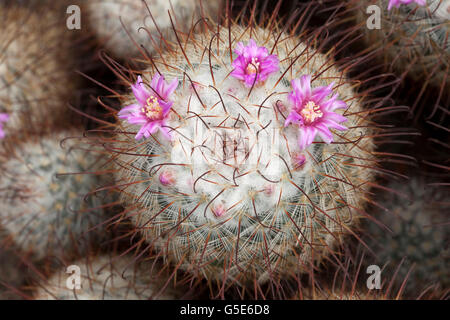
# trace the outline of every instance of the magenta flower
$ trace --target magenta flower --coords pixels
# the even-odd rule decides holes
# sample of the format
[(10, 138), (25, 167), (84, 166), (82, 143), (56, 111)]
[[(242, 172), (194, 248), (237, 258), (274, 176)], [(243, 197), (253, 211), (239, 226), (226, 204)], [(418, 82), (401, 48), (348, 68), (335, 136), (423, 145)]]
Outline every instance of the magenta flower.
[(165, 171), (164, 171), (160, 174), (159, 179), (160, 183), (164, 186), (168, 186), (173, 185), (176, 181), (175, 175), (172, 170), (167, 170)]
[(120, 110), (118, 114), (119, 118), (125, 119), (131, 124), (142, 125), (135, 138), (138, 141), (143, 137), (147, 138), (156, 133), (159, 128), (167, 139), (171, 139), (169, 132), (165, 126), (165, 122), (169, 115), (173, 102), (169, 100), (178, 85), (178, 80), (174, 79), (170, 84), (165, 83), (163, 75), (156, 74), (153, 78), (149, 89), (144, 85), (140, 76), (138, 78), (136, 84), (130, 86), (137, 101), (138, 102), (127, 106)]
[(223, 204), (222, 203), (218, 203), (220, 204), (215, 205), (212, 209), (213, 214), (217, 217), (219, 217), (223, 216), (226, 212), (227, 211)]
[(391, 9), (394, 5), (397, 9), (402, 4), (408, 4), (414, 2), (421, 6), (427, 5), (426, 4), (426, 0), (390, 0), (389, 4), (388, 5), (388, 10), (392, 10)]
[(292, 156), (292, 161), (294, 170), (300, 170), (304, 165), (306, 161), (306, 157), (303, 154), (299, 153), (294, 153)]
[(238, 42), (235, 52), (238, 56), (232, 63), (234, 69), (231, 73), (232, 76), (243, 81), (247, 87), (251, 87), (259, 82), (263, 82), (267, 79), (269, 75), (279, 70), (279, 61), (277, 55), (269, 55), (267, 48), (263, 47), (258, 47), (253, 39), (250, 39), (248, 45), (244, 46), (242, 42)]
[(333, 136), (329, 129), (346, 130), (347, 128), (338, 123), (346, 122), (347, 118), (332, 111), (347, 107), (346, 103), (337, 99), (338, 94), (334, 94), (331, 98), (326, 99), (332, 92), (333, 83), (328, 86), (323, 86), (311, 89), (311, 75), (304, 75), (299, 79), (292, 80), (293, 91), (290, 93), (289, 98), (293, 105), (292, 109), (285, 122), (285, 127), (292, 123), (298, 124), (300, 133), (299, 142), (300, 149), (303, 150), (311, 144), (318, 133), (324, 142), (328, 144), (333, 142)]
[(5, 113), (0, 113), (0, 139), (3, 139), (5, 137), (5, 133), (3, 129), (3, 123), (6, 123), (9, 119), (9, 115)]

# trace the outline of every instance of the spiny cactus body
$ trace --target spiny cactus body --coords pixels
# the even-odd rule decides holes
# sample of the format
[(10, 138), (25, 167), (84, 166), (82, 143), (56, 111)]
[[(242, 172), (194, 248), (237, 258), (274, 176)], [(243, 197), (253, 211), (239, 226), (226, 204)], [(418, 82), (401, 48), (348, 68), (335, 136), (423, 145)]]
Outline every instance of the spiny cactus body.
[(4, 152), (1, 156), (0, 195), (0, 223), (9, 233), (12, 240), (24, 251), (32, 253), (33, 257), (39, 259), (51, 254), (59, 254), (68, 256), (74, 248), (83, 250), (85, 244), (94, 238), (98, 240), (99, 229), (94, 229), (106, 220), (102, 207), (104, 199), (98, 194), (86, 196), (103, 182), (94, 174), (85, 174), (95, 172), (95, 166), (98, 160), (94, 154), (88, 154), (80, 149), (61, 148), (60, 141), (67, 136), (74, 136), (73, 132), (68, 131), (50, 136), (40, 137), (38, 141), (31, 139), (13, 147), (13, 151)]
[(147, 276), (149, 270), (145, 270), (141, 267), (135, 266), (132, 262), (132, 257), (128, 257), (113, 258), (106, 256), (101, 256), (96, 258), (87, 258), (77, 261), (72, 265), (80, 268), (80, 288), (68, 287), (67, 283), (75, 286), (76, 282), (68, 280), (74, 269), (70, 269), (69, 273), (64, 269), (57, 272), (45, 282), (39, 285), (39, 288), (35, 294), (35, 300), (140, 300), (154, 298), (152, 299), (171, 300), (178, 299), (183, 296), (184, 291), (177, 291), (171, 282), (164, 291), (165, 282), (165, 278)]
[(449, 241), (448, 210), (443, 209), (442, 205), (433, 204), (448, 199), (448, 195), (427, 185), (420, 178), (414, 178), (407, 184), (394, 184), (389, 187), (408, 196), (409, 200), (396, 195), (387, 196), (383, 204), (389, 211), (381, 213), (376, 217), (386, 226), (393, 231), (391, 232), (374, 224), (368, 226), (366, 235), (368, 244), (377, 255), (376, 262), (369, 258), (366, 262), (375, 263), (381, 266), (387, 265), (384, 275), (393, 275), (398, 272), (394, 280), (397, 290), (406, 278), (406, 285), (404, 289), (406, 295), (416, 295), (431, 286), (437, 286), (442, 293), (450, 288), (450, 273), (448, 269)]
[(84, 0), (82, 10), (86, 15), (87, 21), (92, 31), (106, 49), (118, 58), (127, 58), (140, 56), (138, 47), (133, 45), (130, 35), (136, 41), (137, 45), (143, 44), (148, 52), (153, 52), (155, 48), (166, 45), (162, 39), (173, 38), (171, 18), (174, 26), (178, 29), (184, 30), (191, 24), (192, 20), (196, 21), (200, 16), (200, 11), (204, 10), (204, 14), (210, 14), (216, 17), (220, 0), (205, 1), (189, 0), (148, 0), (144, 1), (126, 0)]
[[(233, 24), (229, 28), (213, 26), (206, 32), (186, 37), (180, 33), (182, 48), (175, 45), (160, 58), (155, 58), (133, 87), (133, 94), (124, 98), (124, 107), (119, 114), (122, 120), (116, 134), (113, 156), (117, 166), (116, 180), (122, 191), (122, 199), (133, 220), (148, 242), (174, 264), (210, 280), (237, 282), (243, 284), (249, 281), (264, 281), (303, 272), (335, 250), (344, 237), (359, 220), (368, 184), (372, 179), (374, 162), (372, 133), (361, 100), (344, 73), (335, 66), (331, 58), (302, 42), (297, 37), (271, 29), (255, 27), (243, 28)], [(327, 117), (332, 116), (322, 105), (331, 106), (335, 103), (345, 107), (336, 111), (334, 120), (346, 118), (346, 130), (336, 123), (331, 127), (339, 130), (327, 131)], [(298, 110), (296, 104), (301, 97), (308, 100)], [(164, 76), (169, 84), (165, 84), (158, 73)], [(305, 125), (297, 124), (301, 117)], [(153, 121), (145, 124), (144, 117)]]

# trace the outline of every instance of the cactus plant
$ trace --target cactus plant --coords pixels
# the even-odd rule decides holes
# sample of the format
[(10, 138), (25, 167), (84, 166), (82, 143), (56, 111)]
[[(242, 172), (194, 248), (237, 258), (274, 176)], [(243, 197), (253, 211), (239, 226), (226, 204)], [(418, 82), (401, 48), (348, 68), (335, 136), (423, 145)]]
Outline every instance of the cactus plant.
[(325, 290), (327, 291), (318, 291), (313, 294), (315, 295), (304, 295), (300, 298), (296, 295), (291, 299), (296, 300), (300, 299), (303, 300), (384, 300), (384, 297), (377, 295), (377, 290), (371, 291), (363, 291), (355, 290), (348, 292), (337, 292), (331, 291)]
[[(448, 299), (448, 292), (445, 288), (437, 286), (435, 281), (428, 276), (418, 279), (423, 287), (417, 286), (418, 282), (412, 280), (418, 275), (412, 276), (408, 273), (411, 263), (407, 267), (402, 259), (393, 259), (394, 255), (401, 256), (404, 252), (402, 248), (394, 245), (394, 241), (386, 240), (389, 236), (387, 232), (378, 230), (374, 233), (375, 225), (370, 226), (364, 222), (361, 226), (362, 241), (353, 240), (348, 242), (345, 250), (337, 263), (330, 265), (314, 277), (314, 281), (295, 289), (293, 299), (322, 300), (375, 300), (428, 299)], [(387, 219), (383, 216), (380, 222), (386, 224), (385, 228), (393, 228), (398, 222), (394, 219)], [(416, 286), (413, 290), (405, 290), (410, 282), (414, 282)], [(391, 192), (398, 192), (403, 189), (399, 188)], [(392, 256), (386, 256), (386, 252), (392, 253)], [(442, 265), (446, 262), (440, 256)], [(386, 204), (386, 197), (382, 203)], [(421, 260), (420, 264), (427, 263)], [(400, 233), (396, 233), (391, 239)], [(379, 217), (374, 214), (375, 219)], [(422, 250), (418, 247), (416, 251)]]
[(60, 142), (63, 138), (74, 136), (74, 131), (65, 131), (61, 133), (40, 137), (31, 138), (18, 144), (12, 139), (5, 140), (5, 149), (0, 156), (0, 223), (9, 233), (10, 237), (16, 245), (24, 251), (31, 253), (33, 258), (40, 259), (50, 255), (68, 256), (77, 249), (83, 251), (86, 245), (94, 239), (99, 240), (99, 225), (106, 220), (104, 203), (106, 195), (95, 194), (87, 195), (102, 183), (100, 178), (94, 174), (86, 174), (86, 172), (95, 173), (99, 159), (97, 155), (79, 149), (73, 144), (65, 149), (60, 148)]
[[(86, 13), (87, 21), (91, 30), (108, 52), (119, 58), (139, 57), (141, 43), (150, 53), (164, 45), (167, 40), (173, 37), (172, 24), (179, 30), (184, 30), (189, 27), (193, 20), (194, 24), (200, 16), (200, 10), (205, 15), (211, 14), (215, 19), (220, 0), (205, 1), (189, 0), (173, 0), (169, 1), (161, 0), (148, 0), (144, 1), (124, 0), (89, 0), (82, 3), (82, 12)], [(133, 45), (130, 35), (136, 42), (137, 46)]]
[(363, 106), (363, 96), (355, 92), (356, 84), (347, 79), (345, 72), (336, 67), (330, 54), (321, 54), (312, 43), (304, 42), (296, 35), (282, 32), (275, 27), (263, 28), (252, 25), (246, 29), (231, 22), (228, 27), (213, 25), (200, 34), (179, 34), (179, 45), (148, 62), (149, 66), (132, 86), (132, 93), (123, 97), (115, 139), (105, 142), (117, 169), (115, 175), (124, 205), (135, 225), (154, 249), (159, 250), (166, 259), (183, 269), (214, 282), (233, 282), (243, 285), (252, 281), (261, 283), (302, 272), (318, 264), (329, 254), (333, 254), (362, 215), (368, 187), (373, 179), (376, 158), (374, 154), (374, 131)]
[(154, 277), (148, 276), (148, 270), (151, 266), (144, 268), (130, 263), (132, 258), (126, 256), (113, 258), (106, 256), (100, 256), (95, 258), (89, 257), (75, 262), (73, 266), (80, 268), (80, 287), (76, 288), (77, 283), (69, 279), (74, 269), (70, 269), (64, 268), (57, 272), (44, 282), (40, 284), (33, 297), (37, 300), (133, 300), (154, 299), (169, 300), (178, 299), (183, 296), (184, 292), (176, 289), (174, 285), (170, 283), (166, 285), (164, 277)]
[(16, 256), (14, 248), (8, 247), (4, 243), (8, 241), (8, 233), (0, 227), (0, 300), (18, 299), (22, 298), (20, 289), (24, 282), (26, 273), (19, 258)]
[(383, 204), (389, 211), (379, 213), (377, 217), (391, 232), (374, 224), (368, 225), (365, 235), (368, 244), (377, 255), (376, 259), (367, 259), (368, 263), (386, 267), (382, 274), (397, 274), (394, 280), (394, 285), (397, 289), (401, 287), (404, 280), (406, 279), (404, 291), (406, 296), (416, 298), (417, 294), (433, 286), (437, 288), (442, 293), (449, 289), (450, 283), (450, 273), (448, 269), (449, 242), (448, 213), (439, 203), (448, 199), (448, 191), (437, 189), (425, 184), (422, 178), (413, 178), (408, 184), (395, 184), (388, 186), (393, 190), (407, 196), (409, 200), (396, 194), (386, 195)]
[[(2, 2), (0, 6), (0, 46), (1, 50), (0, 57), (0, 135), (4, 135), (8, 132), (19, 134), (23, 128), (43, 131), (60, 123), (61, 119), (67, 119), (69, 114), (65, 101), (73, 93), (74, 83), (70, 71), (72, 67), (71, 43), (67, 31), (63, 15), (65, 11), (60, 8), (59, 4), (45, 5), (41, 3), (29, 2), (23, 4)], [(9, 117), (9, 121), (5, 122), (5, 117)]]
[(358, 3), (364, 12), (359, 13), (359, 22), (365, 22), (367, 18), (365, 11), (368, 6), (375, 4), (381, 9), (381, 28), (371, 30), (365, 29), (366, 43), (383, 48), (386, 63), (393, 66), (400, 74), (406, 71), (415, 79), (423, 83), (429, 83), (439, 88), (443, 87), (447, 92), (450, 87), (450, 80), (448, 76), (450, 68), (450, 44), (448, 40), (450, 28), (450, 0), (433, 0), (407, 3), (402, 1), (394, 5), (393, 1), (383, 0), (372, 1), (366, 0)]

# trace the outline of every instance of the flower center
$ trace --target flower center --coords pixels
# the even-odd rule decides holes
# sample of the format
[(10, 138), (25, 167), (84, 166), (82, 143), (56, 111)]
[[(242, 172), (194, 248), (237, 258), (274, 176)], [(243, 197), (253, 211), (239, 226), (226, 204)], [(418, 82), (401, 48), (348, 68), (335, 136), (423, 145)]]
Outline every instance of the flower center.
[(146, 100), (146, 104), (141, 110), (145, 115), (145, 116), (151, 120), (161, 120), (163, 117), (163, 110), (159, 103), (157, 98), (153, 96), (151, 96)]
[(246, 70), (247, 74), (254, 74), (258, 72), (259, 72), (260, 67), (260, 63), (258, 62), (258, 58), (252, 58), (251, 62), (247, 64)]
[(321, 118), (323, 115), (322, 111), (321, 111), (319, 106), (314, 103), (316, 102), (310, 101), (309, 101), (301, 111), (300, 113), (306, 123), (310, 123), (314, 122), (317, 119)]

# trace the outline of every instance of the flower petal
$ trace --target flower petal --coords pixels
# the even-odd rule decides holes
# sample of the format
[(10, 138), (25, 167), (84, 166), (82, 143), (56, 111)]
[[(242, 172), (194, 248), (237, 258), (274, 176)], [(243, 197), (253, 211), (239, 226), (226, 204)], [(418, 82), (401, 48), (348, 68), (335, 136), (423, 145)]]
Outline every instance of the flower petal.
[(299, 100), (303, 101), (310, 98), (311, 94), (311, 86), (310, 84), (311, 80), (311, 76), (309, 75), (304, 75), (299, 79), (295, 79), (291, 81), (291, 82), (293, 89), (293, 93)]
[(169, 140), (172, 140), (172, 137), (170, 133), (168, 128), (163, 126), (161, 126), (160, 130), (164, 137)]
[(343, 131), (348, 129), (348, 128), (337, 123), (331, 120), (327, 119), (326, 119), (321, 122), (321, 123), (327, 126), (327, 127)]
[(167, 97), (171, 96), (175, 91), (178, 86), (178, 85), (179, 82), (177, 78), (174, 78), (171, 83), (167, 86), (165, 90), (165, 95), (166, 93)]
[(0, 113), (0, 122), (5, 122), (9, 120), (10, 116), (6, 113)]
[(297, 112), (293, 111), (288, 115), (288, 116), (285, 121), (284, 127), (287, 127), (290, 123), (294, 123), (303, 124), (303, 119)]
[(347, 120), (347, 118), (339, 114), (332, 112), (325, 112), (324, 115), (323, 119), (326, 120), (330, 120), (335, 122), (338, 123), (346, 122)]
[(148, 91), (143, 83), (141, 76), (138, 76), (138, 78), (136, 82), (136, 84), (131, 86), (132, 90), (133, 93), (138, 102), (142, 105), (146, 103), (146, 100), (149, 96), (150, 95)]
[(118, 114), (119, 117), (123, 117), (125, 115), (129, 113), (135, 112), (139, 112), (141, 107), (137, 104), (133, 104), (126, 106), (119, 111)]
[(327, 127), (323, 125), (317, 125), (316, 128), (319, 135), (325, 143), (330, 144), (332, 141), (333, 143), (333, 135)]
[(306, 126), (301, 126), (300, 129), (299, 146), (301, 150), (307, 149), (306, 148), (310, 145), (311, 145), (316, 135), (317, 131), (314, 127)]
[(329, 95), (332, 91), (332, 87), (334, 86), (334, 82), (327, 86), (320, 86), (316, 88), (312, 91), (312, 100), (316, 102), (315, 103), (319, 105), (323, 103), (323, 99)]

